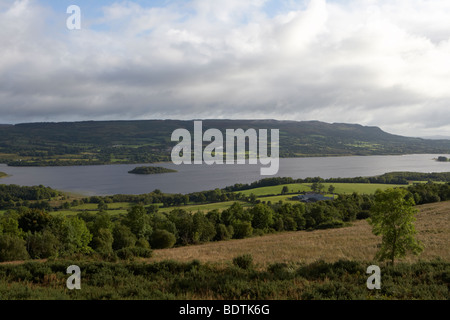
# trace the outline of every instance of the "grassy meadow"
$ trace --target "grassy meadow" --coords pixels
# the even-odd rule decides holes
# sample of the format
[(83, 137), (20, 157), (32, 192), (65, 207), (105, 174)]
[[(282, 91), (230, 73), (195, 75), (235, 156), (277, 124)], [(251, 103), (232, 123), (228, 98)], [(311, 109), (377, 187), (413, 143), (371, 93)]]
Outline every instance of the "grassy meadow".
[[(415, 206), (419, 209), (415, 224), (418, 239), (424, 244), (424, 250), (420, 256), (409, 255), (396, 261), (395, 267), (373, 259), (382, 238), (374, 235), (367, 220), (356, 220), (346, 223), (343, 227), (302, 231), (286, 231), (220, 241), (212, 241), (194, 245), (186, 245), (165, 249), (152, 249), (150, 258), (134, 257), (127, 260), (99, 260), (97, 255), (77, 255), (28, 261), (11, 261), (0, 263), (0, 300), (58, 299), (65, 300), (146, 300), (249, 300), (274, 299), (279, 300), (368, 299), (407, 300), (450, 299), (450, 249), (450, 200)], [(289, 184), (241, 191), (246, 196), (255, 195), (260, 202), (297, 202), (291, 198), (300, 192), (311, 191), (310, 184)], [(335, 188), (335, 194), (372, 194), (377, 190), (398, 187), (390, 184), (331, 183)], [(231, 206), (234, 200), (214, 203), (196, 204), (190, 203), (178, 207), (191, 212), (221, 211)], [(382, 290), (368, 290), (366, 286), (366, 268), (374, 263), (382, 268)], [(66, 268), (74, 263), (82, 269), (82, 290), (67, 290), (66, 285), (67, 275)], [(52, 211), (51, 214), (75, 215), (84, 212), (98, 213), (99, 208), (97, 203), (84, 203), (65, 209)], [(107, 212), (113, 216), (124, 215), (135, 204), (130, 202), (107, 203)], [(55, 206), (84, 197), (71, 194), (51, 201)], [(159, 212), (169, 212), (177, 207), (164, 207), (161, 202)], [(280, 195), (284, 186), (288, 186), (288, 194)], [(239, 201), (242, 206), (252, 206), (249, 202)], [(326, 191), (330, 184), (324, 183)]]
[[(122, 262), (102, 262), (82, 259), (0, 263), (0, 300), (9, 300), (179, 300), (342, 300), (449, 300), (450, 266), (450, 202), (443, 202), (420, 206), (416, 226), (419, 239), (425, 244), (425, 250), (420, 257), (407, 257), (397, 262), (395, 266), (374, 261), (373, 256), (380, 239), (372, 235), (370, 228), (366, 221), (358, 221), (351, 226), (339, 229), (291, 232), (239, 240), (232, 240), (180, 248), (154, 250), (153, 258)], [(378, 264), (382, 269), (382, 284), (380, 290), (368, 290), (366, 286), (366, 268), (372, 264)], [(67, 280), (66, 267), (74, 263), (82, 269), (82, 290), (68, 290), (65, 285)]]
[[(234, 257), (242, 254), (251, 253), (256, 263), (262, 266), (266, 266), (276, 262), (285, 263), (310, 263), (320, 260), (328, 262), (335, 262), (341, 259), (349, 260), (366, 261), (373, 259), (381, 238), (372, 234), (371, 227), (366, 220), (358, 220), (350, 226), (341, 228), (309, 231), (286, 232), (244, 239), (238, 239), (178, 248), (155, 250), (153, 260), (161, 261), (168, 259), (186, 262), (195, 259), (205, 262), (225, 263)], [(419, 257), (413, 256), (406, 257), (403, 261), (408, 262), (416, 262), (420, 260), (431, 260), (439, 258), (450, 262), (450, 251), (448, 247), (450, 243), (450, 201), (418, 206), (419, 211), (416, 222), (416, 229), (418, 233), (418, 238), (425, 246), (425, 250)]]
[[(404, 187), (404, 185), (386, 184), (379, 184), (357, 183), (321, 183), (325, 186), (324, 190), (328, 190), (329, 186), (332, 185), (335, 187), (334, 193), (341, 194), (347, 194), (355, 192), (362, 194), (373, 194), (378, 189), (385, 190), (389, 188)], [(311, 188), (311, 184), (303, 183), (299, 183), (295, 184), (287, 184), (275, 186), (255, 188), (238, 192), (248, 196), (251, 194), (253, 194), (258, 197), (270, 195), (280, 195), (284, 186), (288, 187), (289, 193), (295, 193), (308, 192), (312, 191)]]
[[(253, 194), (262, 202), (270, 202), (275, 203), (280, 201), (284, 202), (297, 203), (298, 201), (291, 198), (301, 192), (311, 192), (311, 184), (303, 184), (289, 184), (267, 187), (262, 187), (241, 191), (237, 191), (234, 193), (240, 193), (246, 196)], [(323, 183), (326, 191), (332, 184), (335, 188), (334, 194), (350, 194), (354, 192), (361, 194), (373, 194), (378, 189), (385, 190), (389, 188), (404, 187), (404, 185), (382, 184), (346, 183)], [(157, 204), (159, 207), (159, 211), (167, 213), (176, 208), (181, 208), (187, 211), (194, 212), (200, 211), (205, 213), (215, 209), (222, 211), (230, 207), (235, 201), (226, 201), (213, 203), (199, 204), (187, 203), (189, 204), (176, 207), (164, 207), (162, 203)], [(85, 203), (80, 205), (65, 209), (54, 211), (53, 214), (74, 215), (84, 211), (98, 212), (97, 204), (93, 203)], [(128, 209), (132, 207), (133, 203), (121, 202), (115, 203), (107, 203), (108, 207), (107, 212), (113, 215), (126, 214)], [(83, 197), (75, 194), (69, 194), (69, 200)], [(284, 186), (288, 187), (288, 194), (280, 195)], [(251, 205), (246, 202), (242, 201), (238, 201), (245, 207)], [(50, 203), (57, 206), (61, 201), (57, 200)], [(326, 195), (331, 197), (331, 194)]]

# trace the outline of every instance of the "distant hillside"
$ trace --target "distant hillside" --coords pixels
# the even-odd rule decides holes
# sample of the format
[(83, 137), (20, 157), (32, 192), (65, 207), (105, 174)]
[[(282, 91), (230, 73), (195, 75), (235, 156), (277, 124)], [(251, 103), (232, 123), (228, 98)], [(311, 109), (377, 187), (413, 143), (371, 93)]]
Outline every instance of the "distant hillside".
[(436, 135), (435, 136), (431, 136), (421, 137), (425, 139), (440, 140), (450, 140), (450, 136)]
[[(18, 166), (43, 166), (121, 163), (147, 163), (161, 161), (170, 161), (170, 151), (176, 143), (170, 141), (172, 132), (178, 128), (186, 128), (193, 134), (193, 121), (169, 120), (143, 120), (141, 121), (96, 121), (49, 123), (30, 123), (0, 126), (0, 162)], [(370, 127), (353, 124), (336, 123), (332, 124), (314, 121), (238, 120), (203, 120), (203, 129), (216, 128), (221, 130), (242, 128), (267, 129), (280, 129), (280, 157), (336, 156), (347, 155), (378, 155), (418, 153), (450, 154), (450, 140), (428, 140), (420, 138), (412, 138), (389, 134), (376, 127)]]

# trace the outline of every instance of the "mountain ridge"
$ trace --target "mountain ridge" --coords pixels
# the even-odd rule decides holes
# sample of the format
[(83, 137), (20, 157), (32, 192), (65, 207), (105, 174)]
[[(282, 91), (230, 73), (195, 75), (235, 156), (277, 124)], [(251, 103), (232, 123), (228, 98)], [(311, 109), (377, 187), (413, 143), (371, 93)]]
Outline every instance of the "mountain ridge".
[[(0, 126), (0, 162), (10, 165), (71, 165), (121, 163), (147, 163), (165, 161), (170, 161), (170, 151), (177, 142), (171, 142), (171, 134), (176, 129), (183, 128), (193, 133), (193, 120), (154, 119), (156, 120), (116, 120), (61, 122), (39, 122)], [(200, 119), (204, 131), (213, 127), (223, 132), (227, 129), (280, 129), (280, 157), (342, 156), (347, 155), (392, 155), (417, 153), (450, 154), (450, 140), (430, 140), (391, 134), (376, 126), (366, 126), (358, 124), (340, 123), (328, 123), (315, 120), (303, 121), (264, 119)]]

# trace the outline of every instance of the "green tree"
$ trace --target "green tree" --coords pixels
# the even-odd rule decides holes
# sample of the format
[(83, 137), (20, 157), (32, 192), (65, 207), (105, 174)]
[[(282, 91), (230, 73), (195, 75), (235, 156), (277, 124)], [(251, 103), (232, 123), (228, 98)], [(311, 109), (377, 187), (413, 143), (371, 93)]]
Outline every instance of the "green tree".
[(70, 205), (69, 202), (64, 202), (61, 206), (62, 209), (70, 209)]
[(98, 203), (97, 207), (99, 211), (104, 211), (108, 210), (108, 205), (103, 201), (105, 200), (102, 200)]
[(222, 222), (226, 225), (231, 225), (235, 220), (240, 219), (244, 216), (244, 210), (242, 206), (239, 202), (234, 202), (232, 205), (221, 213), (221, 218)]
[(57, 237), (48, 230), (46, 229), (41, 232), (29, 233), (26, 239), (26, 243), (27, 249), (32, 259), (43, 259), (51, 257), (56, 257), (61, 246), (61, 245)]
[(171, 233), (174, 234), (177, 232), (175, 224), (171, 221), (169, 219), (165, 213), (156, 212), (149, 215), (150, 219), (150, 222), (153, 230), (159, 229), (162, 230), (166, 230)]
[[(151, 247), (149, 241), (145, 238), (138, 238), (135, 244), (136, 249), (137, 248), (150, 249)], [(152, 234), (153, 236), (153, 233)]]
[(4, 235), (0, 235), (0, 262), (7, 261), (20, 260), (24, 260), (29, 258), (29, 256), (25, 244), (26, 246), (26, 241), (16, 236), (11, 235), (7, 234), (2, 234)]
[(288, 186), (283, 186), (281, 192), (282, 195), (284, 195), (288, 193), (289, 191)]
[(372, 226), (372, 230), (375, 235), (382, 235), (382, 241), (381, 246), (375, 258), (382, 260), (390, 259), (393, 265), (395, 258), (400, 258), (405, 256), (409, 251), (417, 255), (423, 250), (423, 246), (415, 237), (416, 232), (414, 224), (415, 220), (415, 215), (418, 210), (414, 207), (415, 203), (410, 193), (404, 189), (389, 189), (384, 191), (378, 190), (375, 194), (375, 201), (370, 211), (371, 215), (369, 222)]
[(111, 230), (107, 228), (102, 228), (98, 229), (95, 235), (92, 240), (92, 247), (98, 252), (102, 254), (108, 254), (112, 253), (113, 249), (112, 247), (114, 239)]
[(190, 244), (194, 242), (194, 228), (193, 215), (189, 212), (182, 209), (174, 209), (169, 213), (168, 217), (170, 221), (172, 221), (175, 225), (177, 232), (176, 237), (177, 235), (177, 242), (184, 245)]
[(193, 237), (194, 242), (207, 242), (214, 238), (216, 232), (215, 225), (201, 212), (199, 211), (194, 214), (192, 219), (193, 223), (193, 230), (194, 234)]
[(328, 193), (333, 194), (334, 194), (335, 190), (335, 187), (332, 185), (330, 185), (328, 189)]
[(19, 223), (16, 217), (12, 214), (10, 215), (6, 215), (0, 218), (0, 234), (7, 234), (21, 238), (22, 238), (24, 234), (23, 230), (19, 227)]
[(320, 182), (313, 182), (311, 186), (310, 187), (313, 192), (320, 192), (326, 187)]
[(95, 218), (92, 224), (92, 227), (90, 231), (92, 232), (94, 236), (97, 235), (98, 231), (101, 229), (108, 229), (112, 231), (113, 227), (113, 223), (112, 223), (110, 214), (108, 212), (104, 211), (99, 211), (95, 216)]
[(137, 240), (135, 236), (131, 231), (130, 228), (120, 223), (116, 223), (113, 229), (113, 243), (112, 245), (114, 250), (117, 250), (129, 247), (133, 247), (135, 244)]
[(150, 219), (146, 212), (146, 209), (141, 205), (134, 205), (128, 212), (127, 216), (125, 217), (124, 224), (128, 226), (134, 235), (138, 238), (142, 237), (147, 238), (152, 234), (152, 228), (150, 223)]
[(267, 233), (269, 226), (273, 225), (273, 210), (269, 206), (259, 203), (261, 204), (257, 204), (250, 209), (252, 216), (252, 227), (256, 229), (260, 229), (266, 231)]
[(253, 229), (251, 225), (251, 222), (247, 221), (237, 221), (233, 224), (234, 234), (233, 232), (233, 237), (237, 239), (242, 239), (251, 236), (253, 232)]
[(39, 209), (28, 209), (23, 211), (20, 216), (18, 220), (19, 226), (23, 231), (27, 232), (29, 231), (34, 232), (38, 232), (42, 230), (49, 225), (50, 221), (52, 217), (46, 212)]
[(69, 218), (62, 218), (60, 222), (57, 233), (60, 237), (60, 242), (64, 245), (66, 253), (88, 253), (93, 250), (88, 246), (92, 239), (92, 235), (86, 225), (85, 221), (78, 217), (73, 217)]
[(325, 186), (321, 183), (319, 182), (317, 186), (319, 194), (320, 193), (321, 193), (325, 190)]
[(175, 235), (171, 233), (166, 230), (162, 230), (158, 229), (153, 232), (153, 233), (151, 237), (151, 247), (155, 249), (156, 249), (172, 248), (176, 241), (176, 239)]
[(158, 212), (159, 208), (160, 207), (156, 204), (150, 204), (146, 209), (147, 214), (156, 214)]
[(214, 239), (218, 241), (227, 240), (231, 239), (233, 236), (234, 230), (232, 226), (231, 225), (227, 226), (226, 226), (223, 224), (217, 224), (216, 227), (216, 235)]

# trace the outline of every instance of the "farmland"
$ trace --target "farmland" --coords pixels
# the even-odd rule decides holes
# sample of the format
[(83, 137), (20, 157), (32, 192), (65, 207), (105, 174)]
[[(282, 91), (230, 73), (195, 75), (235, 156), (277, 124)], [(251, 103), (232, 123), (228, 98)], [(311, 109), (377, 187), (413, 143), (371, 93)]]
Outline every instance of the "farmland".
[[(372, 259), (379, 239), (371, 234), (368, 224), (364, 221), (358, 221), (351, 226), (342, 229), (291, 232), (248, 239), (224, 241), (217, 243), (154, 251), (154, 257), (130, 262), (101, 262), (87, 260), (58, 260), (0, 264), (0, 300), (28, 299), (113, 300), (147, 299), (154, 300), (180, 299), (193, 300), (225, 299), (254, 300), (314, 300), (333, 299), (408, 300), (412, 299), (433, 300), (449, 300), (448, 284), (450, 271), (448, 244), (450, 240), (450, 202), (433, 204), (420, 206), (417, 224), (420, 239), (424, 242), (426, 249), (421, 258), (407, 257), (395, 267), (381, 263), (383, 277), (381, 290), (367, 290), (365, 270), (368, 265), (374, 263)], [(67, 291), (65, 269), (72, 264), (78, 264), (83, 271), (83, 290)]]
[[(450, 271), (450, 254), (448, 250), (450, 239), (450, 183), (393, 184), (324, 182), (283, 183), (267, 186), (264, 181), (253, 188), (242, 185), (234, 187), (235, 191), (213, 190), (185, 195), (164, 194), (157, 190), (149, 194), (81, 197), (75, 194), (66, 194), (43, 186), (27, 187), (0, 184), (0, 202), (3, 208), (0, 218), (1, 261), (0, 266), (0, 299), (172, 299), (400, 299), (449, 299), (448, 282)], [(368, 219), (376, 190), (397, 187), (408, 189), (406, 195), (417, 203), (417, 239), (423, 243), (425, 249), (420, 256), (408, 255), (398, 259), (395, 266), (374, 259), (381, 239), (373, 234)], [(364, 284), (366, 267), (373, 264), (383, 267), (383, 286), (381, 291), (368, 291)], [(300, 192), (307, 192), (318, 186), (334, 195), (335, 200), (306, 203), (291, 199)], [(74, 264), (83, 269), (83, 291), (67, 291), (65, 268)], [(277, 183), (285, 180), (281, 179), (268, 182)]]
[[(302, 192), (311, 192), (311, 184), (304, 183), (302, 184), (287, 184), (275, 186), (250, 189), (242, 191), (235, 191), (236, 194), (240, 193), (248, 197), (253, 193), (260, 202), (270, 202), (274, 203), (279, 201), (293, 203), (298, 203), (298, 200), (292, 200), (292, 197)], [(382, 184), (347, 183), (322, 183), (327, 190), (331, 184), (335, 187), (335, 194), (350, 194), (354, 193), (367, 194), (372, 194), (378, 189), (385, 190), (389, 188), (401, 187), (405, 185)], [(190, 212), (205, 212), (216, 209), (222, 211), (230, 207), (235, 201), (220, 202), (200, 204), (190, 203), (185, 205), (166, 207), (161, 203), (157, 204), (160, 212), (168, 213), (176, 208), (180, 208)], [(95, 212), (98, 211), (98, 205), (94, 203), (86, 203), (72, 207), (69, 209), (54, 210), (53, 214), (75, 215), (80, 212), (87, 211)], [(133, 203), (125, 202), (112, 203), (107, 205), (107, 212), (113, 215), (117, 215), (124, 214), (132, 207)], [(288, 187), (290, 193), (282, 195), (281, 192), (284, 186)], [(82, 196), (72, 195), (68, 199), (82, 198)], [(240, 201), (243, 206), (248, 206), (248, 202)]]
[[(366, 220), (355, 221), (351, 226), (335, 229), (293, 232), (289, 232), (245, 239), (226, 241), (179, 248), (156, 250), (152, 260), (162, 261), (167, 259), (185, 262), (194, 259), (204, 262), (225, 263), (236, 256), (248, 253), (252, 254), (256, 263), (262, 266), (266, 266), (276, 262), (289, 263), (311, 263), (318, 260), (323, 260), (327, 262), (335, 262), (341, 259), (349, 260), (366, 261), (373, 259), (380, 239), (372, 234), (371, 228)], [(416, 262), (420, 259), (429, 261), (438, 258), (450, 262), (450, 251), (448, 247), (450, 240), (450, 201), (418, 206), (419, 212), (417, 216), (416, 228), (418, 232), (418, 239), (424, 243), (426, 249), (420, 257), (409, 256), (403, 261), (408, 262)]]

